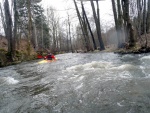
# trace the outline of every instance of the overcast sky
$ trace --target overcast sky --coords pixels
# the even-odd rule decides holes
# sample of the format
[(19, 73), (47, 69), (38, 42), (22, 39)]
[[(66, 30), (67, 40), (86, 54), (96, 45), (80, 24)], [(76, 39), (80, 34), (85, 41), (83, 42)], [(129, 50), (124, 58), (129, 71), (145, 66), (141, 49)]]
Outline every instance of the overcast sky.
[[(45, 9), (51, 6), (55, 8), (57, 12), (58, 16), (59, 14), (60, 19), (67, 19), (67, 11), (70, 16), (72, 24), (73, 23), (78, 24), (78, 18), (77, 18), (75, 9), (74, 5), (73, 0), (42, 0), (42, 2), (40, 3), (43, 7)], [(100, 9), (101, 24), (104, 30), (108, 29), (106, 30), (108, 30), (109, 26), (113, 26), (114, 25), (113, 14), (112, 9), (111, 0), (109, 0), (99, 1)], [(84, 2), (86, 10), (87, 14), (88, 12), (88, 17), (94, 16), (93, 15), (91, 9), (90, 2), (88, 1), (89, 2)], [(80, 3), (79, 1), (77, 2), (79, 7), (80, 7)], [(1, 3), (2, 0), (0, 0)], [(1, 29), (1, 24), (0, 27)]]

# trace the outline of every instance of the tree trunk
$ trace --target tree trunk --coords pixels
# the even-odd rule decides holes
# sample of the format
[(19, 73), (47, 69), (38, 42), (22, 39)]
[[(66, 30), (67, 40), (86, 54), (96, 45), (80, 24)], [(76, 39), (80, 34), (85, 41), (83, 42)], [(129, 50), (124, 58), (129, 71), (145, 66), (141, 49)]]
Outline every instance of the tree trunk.
[[(13, 37), (13, 41), (14, 51), (16, 49), (16, 45), (17, 33), (17, 26), (18, 16), (17, 11), (16, 0), (14, 0), (14, 25), (13, 34), (14, 32)], [(14, 53), (15, 55), (15, 52)]]
[[(95, 22), (96, 26), (97, 34), (100, 46), (100, 50), (104, 50), (105, 49), (104, 45), (101, 34), (100, 24), (100, 20), (99, 19), (98, 21), (99, 17), (98, 15), (100, 14), (96, 15), (96, 13), (95, 8), (93, 0), (91, 0), (91, 5), (92, 9)], [(97, 13), (99, 13), (99, 9), (98, 0), (97, 3)], [(97, 16), (98, 16), (98, 17), (97, 18)]]
[(71, 34), (71, 30), (70, 26), (71, 22), (70, 23), (69, 13), (68, 16), (68, 25), (69, 29), (68, 27), (69, 31), (70, 43), (72, 54), (73, 52), (72, 43)]
[[(82, 18), (83, 22), (83, 26), (85, 34), (84, 35), (86, 36), (85, 40), (86, 46), (88, 50), (89, 51), (94, 49), (91, 49), (90, 44), (89, 36), (87, 26), (87, 24), (84, 13), (83, 14), (83, 18), (82, 16), (83, 20)], [(83, 12), (83, 11), (82, 10), (82, 12)]]
[(122, 16), (123, 18), (122, 12), (120, 0), (117, 0), (118, 14), (118, 32), (119, 36), (118, 41), (119, 42), (118, 45), (119, 48), (122, 48), (122, 44), (126, 41), (124, 41), (125, 36), (124, 38), (123, 24), (123, 20)]
[(68, 27), (67, 29), (68, 24), (66, 22), (66, 28), (67, 40), (67, 52), (69, 52), (69, 38)]
[(124, 3), (125, 0), (121, 0), (122, 7), (123, 13), (123, 19), (124, 21), (123, 26), (124, 30), (125, 42), (128, 42), (128, 35), (129, 35), (127, 27), (127, 22), (126, 11), (126, 7)]
[(148, 0), (148, 6), (147, 19), (147, 33), (149, 33), (150, 31), (150, 0)]
[(54, 24), (53, 25), (53, 51), (54, 55), (56, 51), (56, 28)]
[(85, 42), (85, 47), (87, 50), (88, 52), (89, 50), (89, 45), (87, 45), (86, 37), (87, 39), (86, 35), (87, 35), (83, 26), (84, 24), (83, 25), (83, 20), (82, 19), (77, 5), (75, 0), (73, 0), (74, 2), (74, 3), (76, 10), (77, 14), (80, 24), (84, 38)]
[(122, 7), (125, 7), (125, 11), (124, 9), (125, 13), (124, 11), (125, 17), (124, 18), (127, 24), (127, 34), (130, 34), (128, 35), (127, 35), (129, 40), (129, 45), (130, 47), (134, 47), (135, 45), (135, 40), (134, 29), (130, 19), (129, 12), (129, 0), (124, 0), (123, 4), (124, 6)]
[[(44, 51), (44, 48), (46, 48), (44, 47), (44, 40), (43, 40), (43, 20), (42, 20), (42, 23), (41, 23), (42, 25), (41, 25), (41, 42), (42, 42), (42, 49)], [(43, 18), (42, 18), (43, 19)]]
[(27, 4), (28, 12), (28, 20), (29, 18), (28, 23), (28, 43), (27, 47), (28, 55), (32, 54), (31, 53), (31, 30), (32, 26), (31, 23), (32, 25), (31, 14), (31, 10), (30, 5), (31, 7), (31, 1), (29, 0), (27, 0)]
[(4, 4), (5, 16), (6, 30), (6, 34), (5, 34), (7, 38), (8, 42), (8, 46), (9, 60), (12, 61), (13, 61), (14, 53), (13, 46), (12, 31), (12, 19), (10, 13), (9, 7), (9, 3), (8, 0), (5, 0)]
[(98, 49), (97, 48), (96, 44), (93, 33), (91, 29), (90, 24), (87, 17), (84, 6), (81, 0), (82, 10), (83, 12), (88, 26), (91, 36), (93, 42), (94, 50)]
[(114, 16), (115, 23), (117, 35), (118, 43), (118, 48), (122, 48), (123, 46), (122, 45), (125, 41), (124, 40), (125, 36), (123, 27), (123, 23), (122, 12), (120, 0), (117, 0), (117, 9), (119, 10), (116, 10), (116, 5), (115, 0), (112, 0), (112, 4)]
[(137, 22), (136, 25), (137, 23), (137, 28), (138, 36), (140, 40), (141, 46), (143, 42), (143, 41), (141, 37), (141, 25), (142, 15), (142, 11), (141, 0), (137, 0), (137, 4), (138, 16)]
[(114, 17), (115, 25), (117, 35), (118, 45), (118, 49), (120, 46), (120, 39), (119, 41), (120, 36), (118, 32), (119, 27), (117, 26), (119, 26), (118, 23), (118, 18), (117, 13), (115, 0), (112, 0), (112, 5)]
[(112, 0), (112, 6), (114, 17), (115, 25), (116, 31), (118, 28), (118, 20), (116, 7), (115, 2), (115, 0)]
[(146, 32), (147, 34), (146, 29), (146, 15), (147, 17), (146, 12), (146, 0), (144, 0), (144, 4), (143, 17), (143, 27), (144, 25), (143, 29), (145, 37), (145, 45), (143, 46), (147, 47), (147, 37)]
[(2, 23), (4, 30), (5, 34), (7, 34), (6, 31), (6, 24), (4, 16), (2, 9), (1, 3), (0, 2), (0, 6), (1, 14)]
[(37, 32), (35, 20), (34, 18), (33, 28), (34, 26), (34, 33), (35, 41), (34, 39), (35, 43), (35, 49), (37, 52), (38, 48), (38, 43)]

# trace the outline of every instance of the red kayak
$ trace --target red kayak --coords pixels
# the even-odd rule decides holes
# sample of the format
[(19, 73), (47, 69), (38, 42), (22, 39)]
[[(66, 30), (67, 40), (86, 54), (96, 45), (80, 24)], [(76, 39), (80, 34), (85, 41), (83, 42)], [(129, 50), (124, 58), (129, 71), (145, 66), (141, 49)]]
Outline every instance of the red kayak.
[(37, 55), (38, 60), (39, 59), (42, 59), (44, 57), (41, 55)]

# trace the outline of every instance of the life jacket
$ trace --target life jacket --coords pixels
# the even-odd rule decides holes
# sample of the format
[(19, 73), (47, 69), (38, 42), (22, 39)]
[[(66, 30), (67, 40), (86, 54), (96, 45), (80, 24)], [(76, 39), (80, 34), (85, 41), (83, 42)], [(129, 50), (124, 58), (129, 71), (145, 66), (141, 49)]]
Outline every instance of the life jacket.
[(52, 60), (52, 55), (50, 54), (48, 55), (47, 56), (47, 60)]

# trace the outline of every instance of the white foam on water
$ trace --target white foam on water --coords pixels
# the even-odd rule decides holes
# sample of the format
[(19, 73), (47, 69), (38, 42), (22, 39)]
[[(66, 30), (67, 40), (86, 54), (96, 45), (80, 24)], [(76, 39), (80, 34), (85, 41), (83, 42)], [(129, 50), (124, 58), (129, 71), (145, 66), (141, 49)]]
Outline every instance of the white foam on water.
[(124, 78), (132, 78), (132, 76), (130, 72), (128, 71), (124, 71), (120, 73), (119, 76), (119, 77)]
[(35, 99), (40, 99), (38, 98), (42, 99), (40, 98), (44, 99), (42, 98), (48, 98), (49, 96), (45, 94), (42, 93), (34, 96), (32, 97)]
[(150, 74), (147, 74), (149, 75), (144, 78), (150, 78)]
[(140, 70), (141, 68), (142, 70), (146, 68), (142, 66), (140, 66)]
[(124, 105), (123, 106), (124, 100), (120, 101), (122, 102), (117, 102), (117, 104), (119, 107), (123, 107)]
[(76, 91), (77, 90), (83, 87), (83, 83), (82, 83), (76, 87)]
[(120, 70), (130, 69), (137, 68), (133, 65), (129, 64), (124, 64), (122, 65), (117, 67), (113, 67), (110, 69), (115, 70), (113, 69)]
[[(78, 82), (82, 81), (85, 77), (86, 76), (75, 75), (75, 76), (68, 78), (73, 81)], [(79, 76), (80, 76), (80, 77), (79, 78)]]
[(122, 103), (117, 102), (117, 104), (119, 107), (123, 107), (125, 105), (120, 104)]
[(66, 80), (67, 76), (60, 76), (62, 77), (58, 77), (57, 80), (60, 81)]
[(83, 65), (77, 65), (70, 67), (66, 68), (67, 71), (70, 72), (74, 71), (74, 72), (78, 71), (82, 71), (83, 69)]
[(15, 78), (9, 77), (7, 77), (7, 82), (10, 84), (16, 84), (20, 81), (13, 79)]
[(140, 66), (141, 71), (142, 69), (142, 74), (143, 72), (146, 76), (147, 74), (145, 71), (146, 68), (142, 66)]
[(140, 59), (142, 60), (146, 60), (150, 59), (150, 54), (149, 56), (145, 56)]
[(72, 77), (69, 78), (71, 79), (75, 79), (80, 75), (75, 75)]
[(134, 68), (134, 66), (130, 64), (125, 64), (120, 66), (119, 65), (118, 69), (130, 69)]
[(96, 68), (101, 69), (107, 69), (113, 66), (111, 62), (102, 61), (100, 62), (92, 61), (94, 62), (83, 64), (84, 65), (79, 64), (81, 65), (77, 65), (67, 68), (66, 67), (66, 71), (70, 72), (74, 71), (72, 72), (78, 72), (86, 70), (89, 70), (98, 69)]
[(78, 78), (77, 77), (77, 81), (79, 81), (84, 80), (82, 79), (86, 76), (82, 76)]
[(15, 78), (9, 77), (1, 77), (0, 80), (0, 84), (2, 82), (3, 83), (12, 84), (16, 84), (20, 81), (13, 79)]
[(121, 57), (125, 58), (134, 58), (134, 56), (130, 55), (125, 55)]

